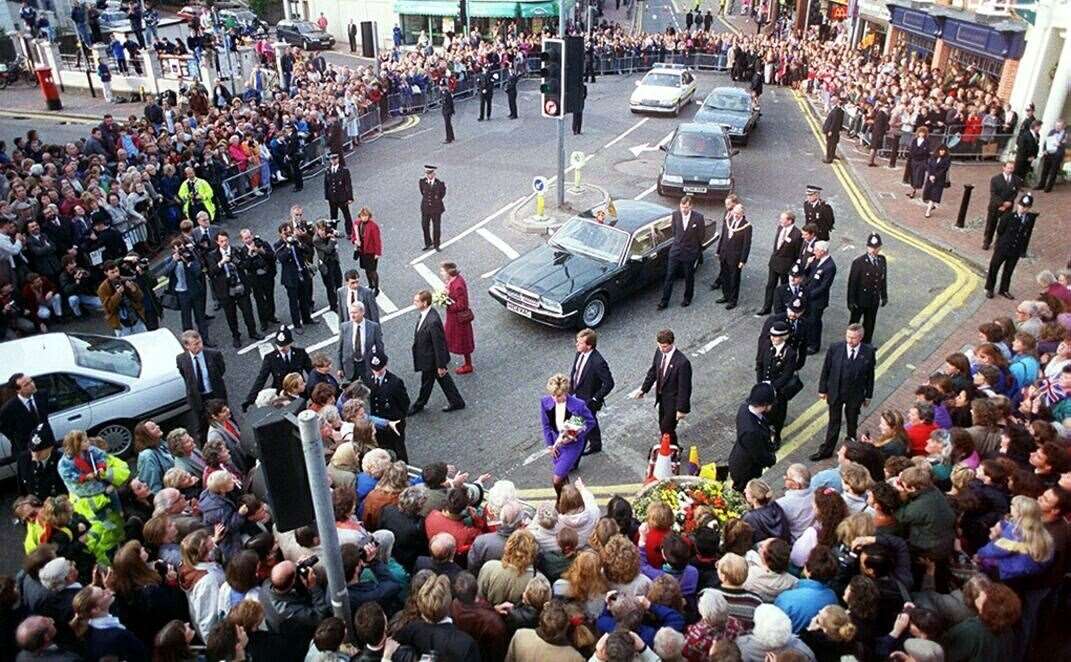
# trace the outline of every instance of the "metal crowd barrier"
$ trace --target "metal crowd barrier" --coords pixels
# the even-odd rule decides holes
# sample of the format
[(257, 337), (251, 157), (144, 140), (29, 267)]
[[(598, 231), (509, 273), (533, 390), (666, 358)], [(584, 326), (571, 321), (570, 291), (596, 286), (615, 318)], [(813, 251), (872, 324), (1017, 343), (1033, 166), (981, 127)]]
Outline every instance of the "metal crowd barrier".
[(321, 136), (307, 142), (305, 147), (301, 165), (301, 169), (304, 176), (308, 177), (315, 176), (326, 169), (326, 143), (325, 138)]
[(380, 111), (378, 107), (373, 107), (356, 118), (356, 125), (357, 133), (355, 134), (361, 141), (369, 141), (379, 137), (382, 133), (382, 123), (380, 115)]
[(226, 178), (222, 181), (222, 188), (233, 211), (244, 211), (260, 205), (269, 200), (272, 192), (272, 182), (269, 164), (265, 162), (254, 165), (241, 172)]

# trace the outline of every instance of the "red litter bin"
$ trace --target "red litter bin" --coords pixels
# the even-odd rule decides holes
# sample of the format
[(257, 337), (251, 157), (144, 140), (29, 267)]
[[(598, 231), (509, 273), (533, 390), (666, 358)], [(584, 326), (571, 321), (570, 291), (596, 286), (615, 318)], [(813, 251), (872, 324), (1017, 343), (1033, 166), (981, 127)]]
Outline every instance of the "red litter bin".
[(46, 100), (48, 110), (62, 110), (62, 105), (59, 92), (53, 78), (52, 71), (49, 66), (40, 65), (35, 68), (35, 73), (41, 90)]

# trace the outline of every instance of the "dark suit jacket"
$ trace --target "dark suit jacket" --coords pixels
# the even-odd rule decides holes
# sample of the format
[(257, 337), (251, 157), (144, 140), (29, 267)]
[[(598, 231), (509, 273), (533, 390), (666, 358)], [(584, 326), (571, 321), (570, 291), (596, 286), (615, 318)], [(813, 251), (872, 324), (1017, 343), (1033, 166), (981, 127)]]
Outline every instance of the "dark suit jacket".
[(271, 378), (271, 387), (277, 390), (281, 389), (283, 378), (291, 372), (297, 372), (307, 376), (312, 370), (311, 361), (306, 351), (302, 348), (290, 346), (290, 361), (284, 361), (279, 349), (270, 353), (263, 358), (260, 370), (247, 395), (245, 403), (250, 404), (254, 402), (258, 393), (264, 386), (266, 379)]
[(311, 277), (306, 265), (309, 261), (311, 249), (297, 239), (291, 245), (280, 239), (274, 245), (275, 257), (281, 266), (281, 283), (286, 287), (298, 287), (305, 281)]
[(443, 203), (446, 193), (445, 183), (436, 178), (433, 183), (429, 185), (426, 177), (419, 180), (419, 188), (422, 197), (421, 206), (421, 212), (425, 214), (440, 214), (445, 211), (445, 207)]
[[(677, 349), (670, 360), (661, 388), (656, 391), (656, 401), (669, 409), (683, 413), (689, 413), (692, 382), (692, 372), (690, 362), (683, 352)], [(663, 357), (662, 351), (656, 349), (651, 365), (640, 389), (645, 393), (657, 384), (659, 372)]]
[[(223, 254), (218, 247), (207, 254), (207, 265), (212, 289), (216, 298), (222, 301), (230, 298), (230, 284), (226, 268), (219, 265)], [(232, 244), (230, 253), (233, 272), (246, 288), (246, 293), (249, 293), (249, 285), (246, 281), (247, 277), (247, 272), (242, 266), (241, 262), (245, 254), (239, 251)]]
[(872, 399), (875, 375), (876, 353), (872, 346), (864, 343), (859, 344), (855, 361), (848, 362), (846, 341), (840, 341), (830, 345), (826, 354), (819, 382), (819, 393), (827, 395), (827, 401), (833, 404), (843, 402), (859, 402)]
[(764, 468), (772, 466), (776, 463), (776, 452), (772, 443), (772, 433), (767, 419), (761, 419), (751, 412), (748, 406), (745, 402), (739, 406), (736, 418), (736, 441), (729, 456), (729, 470), (736, 489), (742, 489), (748, 480), (761, 476)]
[[(787, 341), (779, 357), (775, 352), (772, 344), (767, 340), (765, 349), (759, 353), (759, 359), (756, 366), (757, 383), (768, 382), (773, 386), (778, 396), (784, 396), (793, 397), (795, 393), (786, 394), (786, 388), (795, 381), (792, 377), (796, 374), (797, 358), (796, 351)], [(794, 387), (799, 388), (798, 381)]]
[(1000, 218), (996, 230), (995, 251), (1002, 254), (1019, 256), (1025, 253), (1030, 239), (1037, 214), (1032, 212), (1028, 212), (1021, 216), (1017, 211), (1009, 211)]
[(393, 638), (402, 645), (402, 649), (391, 658), (400, 662), (415, 662), (420, 659), (421, 655), (435, 651), (435, 659), (455, 661), (478, 662), (482, 659), (480, 649), (473, 638), (452, 623), (442, 623), (434, 624), (418, 619), (402, 628)]
[(450, 358), (446, 343), (445, 332), (442, 321), (436, 309), (431, 308), (428, 312), (425, 320), (415, 329), (412, 350), (414, 366), (414, 371), (419, 372), (446, 368), (449, 364)]
[(817, 258), (812, 262), (806, 273), (807, 277), (806, 281), (809, 302), (818, 308), (825, 309), (829, 304), (830, 290), (836, 274), (836, 266), (831, 256), (819, 265)]
[(672, 225), (674, 238), (669, 255), (671, 260), (676, 259), (686, 261), (693, 261), (697, 259), (702, 249), (702, 244), (705, 232), (705, 221), (703, 215), (693, 209), (690, 213), (688, 228), (683, 227), (682, 215), (680, 211), (674, 211), (672, 217)]
[(1038, 155), (1040, 147), (1039, 141), (1029, 129), (1020, 133), (1017, 140), (1017, 147), (1016, 160), (1025, 161), (1031, 161)]
[[(372, 290), (364, 286), (358, 285), (357, 300), (364, 304), (366, 319), (379, 323), (380, 313), (375, 295)], [(340, 321), (345, 321), (349, 319), (349, 314), (348, 310), (349, 302), (349, 289), (348, 285), (344, 284), (337, 289), (338, 312)]]
[(338, 346), (338, 369), (342, 371), (347, 379), (351, 381), (361, 377), (366, 383), (370, 373), (368, 362), (373, 353), (384, 357), (385, 352), (381, 327), (371, 320), (365, 319), (365, 331), (362, 352), (363, 360), (360, 366), (355, 366), (352, 339), (354, 323), (348, 319), (340, 325), (340, 340)]
[(824, 133), (832, 134), (833, 137), (838, 138), (843, 127), (844, 117), (844, 112), (843, 108), (839, 106), (834, 106), (829, 112), (823, 124), (822, 129)]
[(390, 420), (404, 420), (408, 413), (410, 401), (405, 385), (402, 379), (388, 370), (385, 374), (383, 385), (378, 385), (373, 378), (367, 384), (370, 390), (369, 401), (371, 414)]
[(785, 313), (789, 304), (796, 298), (800, 298), (805, 305), (807, 301), (807, 296), (806, 291), (802, 284), (798, 287), (798, 291), (795, 295), (790, 284), (783, 284), (776, 288), (773, 305), (773, 311), (776, 313)]
[(803, 244), (801, 231), (794, 224), (790, 229), (786, 240), (782, 244), (779, 250), (777, 246), (777, 241), (783, 228), (778, 227), (775, 232), (773, 242), (773, 250), (769, 262), (769, 267), (777, 273), (786, 273), (790, 271), (793, 263), (799, 259)]
[[(193, 412), (200, 412), (203, 408), (203, 404), (192, 357), (189, 353), (185, 351), (176, 356), (176, 364), (186, 386), (187, 399)], [(224, 378), (226, 367), (223, 355), (220, 351), (208, 348), (202, 349), (207, 369), (209, 382), (215, 395), (223, 400), (227, 400), (227, 392)]]
[(990, 179), (989, 192), (990, 196), (988, 206), (990, 210), (995, 210), (1000, 207), (1003, 203), (1014, 203), (1019, 190), (1023, 185), (1023, 180), (1014, 174), (1010, 175), (1010, 183), (1005, 181), (1003, 171), (994, 176)]
[(351, 176), (349, 170), (340, 164), (337, 173), (332, 167), (328, 167), (324, 174), (324, 194), (325, 200), (338, 204), (345, 204), (353, 200), (353, 192)]
[(612, 390), (615, 385), (610, 369), (605, 359), (597, 349), (593, 349), (588, 357), (578, 381), (574, 383), (573, 380), (580, 354), (576, 352), (570, 373), (570, 393), (585, 402), (592, 412), (597, 412), (602, 408), (606, 397)]
[(730, 238), (728, 230), (728, 218), (723, 223), (717, 253), (722, 260), (734, 266), (742, 263), (746, 263), (749, 257), (753, 230), (751, 224), (745, 220), (743, 227), (735, 231)]
[(37, 420), (32, 416), (27, 408), (17, 396), (13, 396), (0, 410), (0, 430), (12, 444), (13, 450), (19, 453), (27, 450), (31, 439), (38, 425), (43, 423), (48, 424), (50, 412), (47, 393), (43, 391), (38, 391), (31, 397), (38, 414)]
[(876, 110), (873, 115), (873, 123), (871, 127), (871, 148), (876, 148), (880, 149), (883, 145), (884, 139), (889, 129), (890, 119), (889, 114), (883, 110)]

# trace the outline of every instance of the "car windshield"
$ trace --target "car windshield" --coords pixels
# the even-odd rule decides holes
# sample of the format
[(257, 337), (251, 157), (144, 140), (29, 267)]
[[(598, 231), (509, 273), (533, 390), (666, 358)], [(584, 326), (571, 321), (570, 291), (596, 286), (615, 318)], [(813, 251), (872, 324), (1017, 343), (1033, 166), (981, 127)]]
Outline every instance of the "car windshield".
[(680, 132), (675, 138), (669, 150), (674, 156), (689, 157), (724, 158), (728, 156), (722, 135), (687, 132)]
[(574, 217), (559, 229), (549, 241), (552, 246), (571, 253), (583, 255), (608, 262), (618, 262), (630, 237), (626, 232), (605, 225), (601, 225), (589, 219)]
[(679, 87), (680, 83), (680, 75), (664, 73), (650, 73), (644, 77), (642, 85), (646, 86), (665, 87)]
[(745, 96), (723, 93), (713, 93), (705, 101), (705, 107), (713, 109), (740, 112), (748, 112), (750, 109), (750, 100)]
[(67, 334), (74, 354), (75, 364), (84, 368), (115, 373), (129, 377), (139, 377), (141, 369), (141, 359), (134, 347), (127, 341), (112, 337), (77, 334)]
[(305, 33), (310, 33), (318, 31), (318, 28), (310, 23), (296, 23), (294, 27), (296, 28), (298, 32)]

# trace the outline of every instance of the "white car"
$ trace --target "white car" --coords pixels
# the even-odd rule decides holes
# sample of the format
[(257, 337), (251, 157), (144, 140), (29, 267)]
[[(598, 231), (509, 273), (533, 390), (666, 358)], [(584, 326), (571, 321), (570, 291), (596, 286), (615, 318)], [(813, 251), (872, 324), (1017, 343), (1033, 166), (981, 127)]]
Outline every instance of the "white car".
[(684, 106), (692, 100), (696, 92), (697, 84), (694, 76), (689, 70), (665, 65), (658, 65), (644, 76), (641, 80), (636, 82), (636, 87), (630, 98), (630, 111), (635, 112), (671, 113), (676, 116)]
[[(183, 349), (171, 330), (160, 329), (123, 338), (77, 333), (49, 333), (0, 343), (0, 362), (4, 367), (4, 379), (18, 371), (32, 376), (39, 391), (47, 394), (50, 411), (50, 423), (58, 443), (70, 430), (81, 429), (107, 440), (110, 452), (118, 455), (129, 451), (133, 442), (133, 428), (141, 420), (152, 419), (158, 422), (189, 410), (184, 383), (176, 367), (176, 357)], [(0, 467), (14, 463), (9, 440), (0, 435)]]

